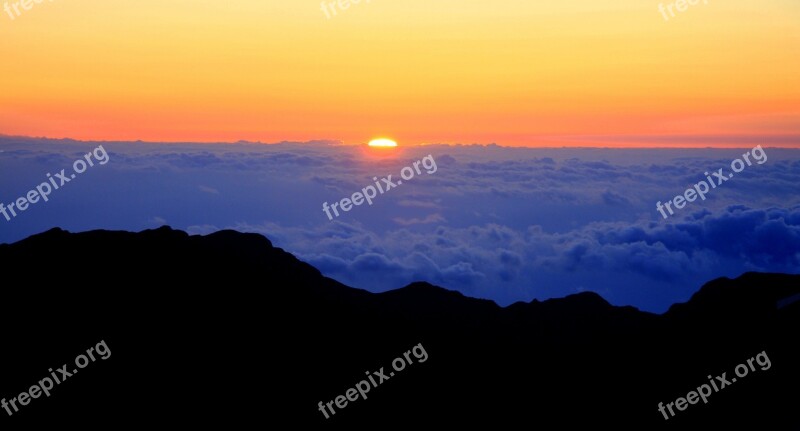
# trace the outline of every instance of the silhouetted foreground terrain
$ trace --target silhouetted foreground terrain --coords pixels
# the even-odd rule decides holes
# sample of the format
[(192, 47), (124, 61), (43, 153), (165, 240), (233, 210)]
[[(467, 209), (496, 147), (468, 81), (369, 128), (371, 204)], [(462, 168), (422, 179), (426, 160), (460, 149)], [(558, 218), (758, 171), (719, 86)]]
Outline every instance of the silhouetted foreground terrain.
[[(593, 293), (505, 307), (421, 283), (378, 295), (351, 288), (327, 278), (258, 235), (225, 231), (202, 237), (166, 228), (138, 233), (98, 231), (76, 234), (55, 229), (12, 245), (0, 245), (0, 261), (4, 270), (0, 316), (3, 325), (0, 397), (11, 399), (66, 363), (73, 370), (75, 357), (104, 340), (112, 356), (94, 362), (10, 416), (0, 409), (0, 425), (77, 425), (82, 429), (117, 429), (121, 425), (196, 425), (293, 429), (310, 424), (312, 429), (395, 429), (402, 425), (451, 429), (459, 425), (485, 426), (491, 429), (563, 429), (578, 425), (614, 424), (616, 429), (719, 429), (731, 425), (757, 425), (759, 429), (800, 429), (798, 402), (800, 301), (786, 300), (800, 293), (800, 276), (749, 273), (735, 280), (719, 279), (706, 284), (688, 303), (676, 305), (663, 315), (644, 313), (630, 307), (614, 307)], [(672, 402), (724, 372), (734, 378), (734, 367), (765, 350), (772, 368), (754, 372), (665, 421), (657, 404)], [(329, 403), (382, 367), (388, 376), (393, 361), (421, 342), (429, 359), (409, 366), (326, 420), (317, 403)]]

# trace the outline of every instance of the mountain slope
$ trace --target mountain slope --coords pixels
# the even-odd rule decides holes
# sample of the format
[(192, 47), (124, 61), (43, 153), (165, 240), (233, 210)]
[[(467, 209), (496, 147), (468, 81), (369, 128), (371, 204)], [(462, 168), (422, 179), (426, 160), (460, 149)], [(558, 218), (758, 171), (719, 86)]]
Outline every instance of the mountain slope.
[[(103, 339), (112, 353), (109, 359), (94, 362), (53, 390), (52, 396), (33, 400), (10, 417), (0, 410), (2, 421), (43, 424), (88, 423), (110, 427), (117, 424), (246, 425), (254, 423), (361, 429), (397, 425), (484, 425), (503, 430), (523, 421), (543, 428), (606, 424), (622, 429), (683, 429), (703, 425), (757, 424), (775, 429), (792, 429), (798, 397), (798, 301), (778, 309), (777, 302), (800, 293), (799, 276), (750, 273), (734, 280), (719, 279), (707, 284), (685, 304), (677, 304), (662, 316), (641, 312), (631, 307), (613, 307), (594, 292), (504, 307), (420, 282), (379, 295), (351, 288), (325, 277), (259, 235), (225, 231), (201, 237), (165, 228), (136, 233), (97, 231), (75, 234), (55, 229), (11, 245), (0, 245), (0, 261), (20, 282), (4, 279), (0, 315), (4, 329), (0, 397), (12, 398), (75, 357)], [(707, 382), (707, 375), (733, 374), (734, 367), (764, 350), (773, 366), (756, 372), (709, 398), (709, 403), (693, 405), (666, 421), (657, 408), (658, 402), (668, 403)], [(388, 378), (360, 399), (337, 409), (335, 399), (382, 367)], [(412, 363), (391, 377), (393, 360), (407, 353)], [(327, 419), (317, 405), (334, 401)], [(414, 356), (424, 350), (427, 360)]]

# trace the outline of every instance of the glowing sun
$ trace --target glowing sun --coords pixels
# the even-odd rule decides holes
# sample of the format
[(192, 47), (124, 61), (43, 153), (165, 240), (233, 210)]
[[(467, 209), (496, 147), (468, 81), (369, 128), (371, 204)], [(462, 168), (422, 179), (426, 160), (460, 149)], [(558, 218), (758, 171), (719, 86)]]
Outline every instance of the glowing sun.
[(371, 141), (367, 144), (371, 147), (382, 147), (386, 148), (391, 147), (397, 147), (397, 143), (394, 141), (389, 139), (383, 138), (379, 138), (381, 139), (375, 139)]

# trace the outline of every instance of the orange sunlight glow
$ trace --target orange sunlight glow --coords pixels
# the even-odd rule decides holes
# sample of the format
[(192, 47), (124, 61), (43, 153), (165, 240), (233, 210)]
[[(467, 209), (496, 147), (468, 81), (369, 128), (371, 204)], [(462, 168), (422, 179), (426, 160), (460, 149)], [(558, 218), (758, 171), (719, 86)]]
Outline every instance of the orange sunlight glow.
[(375, 139), (371, 141), (367, 144), (371, 147), (397, 147), (397, 143), (394, 141), (389, 139), (383, 138), (379, 138), (381, 139)]
[[(0, 134), (88, 140), (176, 142), (296, 141), (335, 140), (396, 157), (401, 150), (418, 142), (546, 147), (753, 146), (768, 139), (792, 147), (800, 146), (800, 4), (795, 0), (703, 2), (677, 15), (658, 11), (660, 2), (624, 1), (437, 0), (380, 1), (344, 10), (345, 0), (321, 11), (314, 1), (239, 0), (235, 2), (203, 1), (124, 0), (43, 2), (21, 16), (2, 7), (21, 2), (1, 0), (0, 9), (0, 54), (4, 75), (14, 80), (0, 89)], [(381, 148), (363, 141), (388, 133), (403, 146)]]

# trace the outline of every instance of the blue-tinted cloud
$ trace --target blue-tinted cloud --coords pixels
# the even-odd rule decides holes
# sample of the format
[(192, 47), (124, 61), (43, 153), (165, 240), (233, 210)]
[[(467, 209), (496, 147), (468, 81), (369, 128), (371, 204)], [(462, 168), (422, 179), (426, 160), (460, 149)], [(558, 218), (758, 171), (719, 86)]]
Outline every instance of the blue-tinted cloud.
[[(192, 145), (180, 144), (103, 143), (111, 158), (107, 165), (92, 167), (75, 180), (9, 222), (0, 217), (0, 242), (12, 242), (57, 225), (75, 231), (99, 228), (141, 230), (165, 223), (200, 235), (226, 227), (263, 233), (276, 244), (318, 267), (323, 273), (357, 287), (382, 292), (420, 279), (503, 303), (559, 296), (594, 289), (616, 304), (630, 304), (657, 311), (686, 298), (703, 282), (719, 276), (734, 276), (749, 270), (798, 272), (800, 257), (800, 151), (767, 148), (768, 162), (750, 167), (664, 221), (654, 203), (668, 201), (719, 168), (726, 168), (746, 150), (692, 150), (527, 149), (492, 146), (429, 146), (400, 149), (398, 158), (372, 158), (360, 148), (344, 147), (324, 140), (310, 143)], [(0, 138), (0, 201), (8, 204), (47, 179), (45, 174), (58, 172), (100, 143)], [(334, 203), (391, 174), (397, 179), (402, 168), (431, 154), (439, 169), (433, 174), (422, 173), (374, 199), (373, 205), (360, 205), (330, 221), (322, 210), (322, 202)]]

